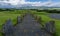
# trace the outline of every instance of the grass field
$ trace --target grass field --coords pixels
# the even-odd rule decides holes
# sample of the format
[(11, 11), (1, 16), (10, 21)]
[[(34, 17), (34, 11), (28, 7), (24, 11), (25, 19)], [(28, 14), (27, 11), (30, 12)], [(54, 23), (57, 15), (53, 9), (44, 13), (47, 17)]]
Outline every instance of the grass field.
[[(2, 28), (3, 23), (4, 24), (7, 19), (11, 18), (13, 22), (14, 25), (16, 22), (17, 15), (18, 16), (20, 16), (25, 13), (29, 11), (23, 10), (17, 10), (15, 11), (4, 11), (0, 12), (0, 31)], [(45, 23), (51, 20), (55, 20), (56, 24), (55, 22), (56, 29), (56, 32), (58, 36), (60, 36), (60, 20), (53, 19), (47, 16), (47, 14), (50, 14), (48, 13), (42, 12), (30, 11), (31, 12), (36, 15), (40, 17), (42, 17), (42, 19), (44, 22)], [(1, 33), (0, 36), (2, 36)]]

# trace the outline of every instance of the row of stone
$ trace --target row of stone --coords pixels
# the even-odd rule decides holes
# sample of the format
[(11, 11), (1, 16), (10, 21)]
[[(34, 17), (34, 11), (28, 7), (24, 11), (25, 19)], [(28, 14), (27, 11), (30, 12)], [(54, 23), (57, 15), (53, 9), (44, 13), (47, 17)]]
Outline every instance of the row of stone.
[(42, 25), (42, 29), (46, 30), (47, 32), (51, 34), (55, 34), (56, 33), (55, 22), (54, 20), (49, 20), (51, 21), (47, 22), (43, 25), (43, 21), (41, 17), (34, 15), (32, 16), (34, 16), (36, 21)]
[[(13, 36), (13, 33), (15, 29), (15, 27), (12, 25), (12, 22), (11, 19), (8, 19), (4, 25), (3, 27), (3, 32), (5, 36), (8, 36), (8, 35)], [(44, 25), (43, 30), (46, 30), (48, 33), (52, 34), (55, 33), (55, 22), (53, 21), (48, 22)], [(23, 16), (22, 18), (20, 16), (17, 17), (17, 24), (21, 23), (23, 19), (24, 16), (27, 16), (25, 15)], [(38, 17), (35, 17), (39, 23), (40, 22), (41, 25), (42, 20), (41, 20), (41, 17), (38, 19)], [(32, 15), (33, 16), (33, 15)], [(38, 20), (39, 20), (39, 21)], [(8, 34), (8, 35), (7, 34)]]

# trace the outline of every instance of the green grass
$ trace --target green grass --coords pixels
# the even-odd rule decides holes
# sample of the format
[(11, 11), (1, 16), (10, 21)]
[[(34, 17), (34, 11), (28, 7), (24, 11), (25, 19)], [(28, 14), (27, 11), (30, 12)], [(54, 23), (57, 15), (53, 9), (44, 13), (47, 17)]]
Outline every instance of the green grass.
[[(7, 19), (11, 18), (13, 22), (13, 24), (15, 24), (17, 19), (16, 20), (17, 16), (21, 16), (23, 14), (29, 12), (26, 10), (16, 10), (14, 11), (4, 11), (0, 12), (0, 31), (2, 28), (3, 23), (4, 24)], [(30, 9), (30, 12), (40, 17), (42, 17), (42, 19), (44, 22), (45, 23), (51, 20), (55, 20), (56, 24), (55, 22), (56, 29), (56, 33), (59, 35), (57, 36), (60, 36), (60, 20), (54, 19), (51, 18), (46, 15), (50, 13), (41, 12), (31, 11)], [(1, 34), (0, 32), (0, 36), (3, 36)]]

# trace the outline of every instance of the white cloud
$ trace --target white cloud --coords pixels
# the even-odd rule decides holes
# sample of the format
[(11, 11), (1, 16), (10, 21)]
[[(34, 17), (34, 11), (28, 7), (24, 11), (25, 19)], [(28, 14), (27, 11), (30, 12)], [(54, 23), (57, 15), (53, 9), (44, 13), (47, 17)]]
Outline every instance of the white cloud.
[(17, 5), (17, 4), (19, 0), (8, 0), (10, 1), (3, 0), (5, 1), (0, 1), (0, 3), (8, 3), (6, 4), (10, 3), (12, 5)]
[(60, 2), (49, 2), (51, 3), (46, 3), (43, 5), (50, 7), (55, 7), (60, 6)]
[(38, 1), (40, 2), (27, 2), (24, 0), (13, 0), (5, 1), (7, 0), (2, 1), (0, 0), (0, 4), (4, 5), (9, 4), (16, 6), (27, 4), (31, 4), (31, 6), (49, 6), (47, 7), (58, 6), (56, 5), (60, 6), (60, 2), (52, 2), (51, 0), (44, 2)]

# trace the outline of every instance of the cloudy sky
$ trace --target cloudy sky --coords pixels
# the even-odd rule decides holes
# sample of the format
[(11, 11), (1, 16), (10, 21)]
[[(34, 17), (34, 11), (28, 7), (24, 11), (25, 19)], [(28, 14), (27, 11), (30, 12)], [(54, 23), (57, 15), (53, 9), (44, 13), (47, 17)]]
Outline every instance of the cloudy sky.
[(60, 0), (0, 0), (0, 7), (9, 7), (13, 6), (16, 7), (29, 6), (43, 6), (54, 7), (55, 6), (56, 7), (60, 7)]

